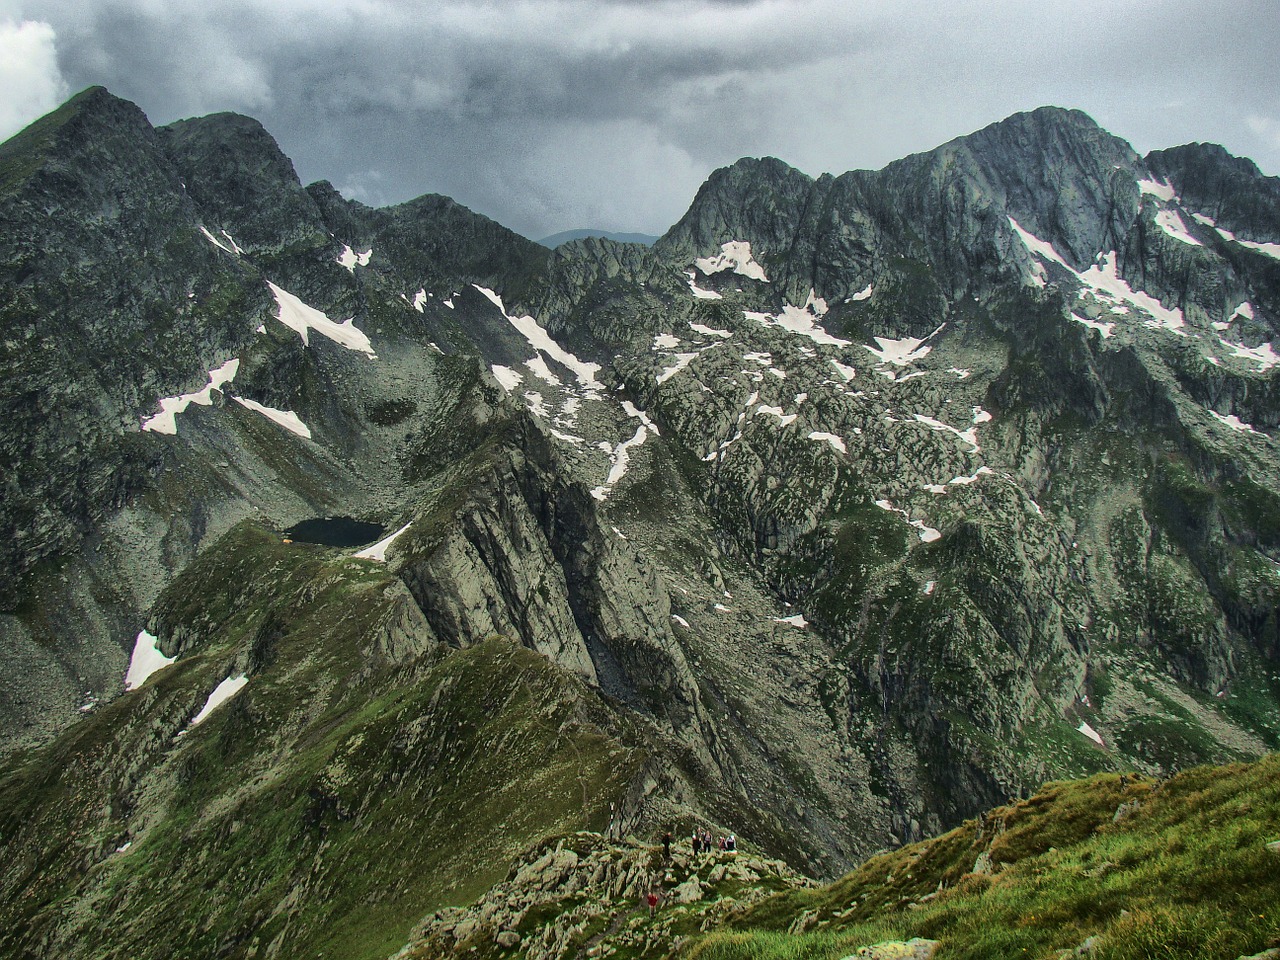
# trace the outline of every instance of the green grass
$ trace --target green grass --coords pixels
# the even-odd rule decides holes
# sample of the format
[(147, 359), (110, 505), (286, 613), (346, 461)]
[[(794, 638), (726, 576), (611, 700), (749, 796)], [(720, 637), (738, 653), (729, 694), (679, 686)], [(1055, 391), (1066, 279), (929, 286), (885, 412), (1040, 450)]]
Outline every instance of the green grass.
[[(838, 958), (869, 942), (920, 936), (941, 941), (937, 958), (1051, 957), (1097, 935), (1095, 956), (1107, 960), (1163, 958), (1237, 958), (1279, 944), (1280, 859), (1264, 845), (1280, 836), (1280, 756), (1272, 755), (1251, 765), (1194, 768), (1162, 784), (1107, 773), (1084, 781), (1050, 784), (1031, 799), (994, 811), (943, 836), (875, 858), (849, 876), (819, 891), (789, 893), (762, 904), (726, 929), (702, 937), (682, 950), (681, 957), (721, 959)], [(781, 932), (808, 910), (813, 931), (797, 938)], [(969, 872), (982, 851), (996, 866), (991, 876)], [(1113, 824), (1114, 813), (1122, 803), (1134, 804), (1132, 814)]]

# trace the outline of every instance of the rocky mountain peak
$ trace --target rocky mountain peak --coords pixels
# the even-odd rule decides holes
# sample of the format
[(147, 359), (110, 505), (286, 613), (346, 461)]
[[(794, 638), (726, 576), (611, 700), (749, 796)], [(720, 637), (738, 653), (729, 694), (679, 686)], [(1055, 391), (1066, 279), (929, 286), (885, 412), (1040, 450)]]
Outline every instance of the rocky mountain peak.
[(1146, 160), (1153, 176), (1166, 181), (1190, 204), (1220, 227), (1253, 241), (1273, 241), (1280, 236), (1280, 178), (1265, 176), (1250, 159), (1234, 157), (1221, 145), (1209, 143), (1192, 143), (1149, 153)]
[(787, 249), (815, 182), (811, 177), (775, 158), (744, 158), (715, 171), (699, 190), (686, 214), (654, 245), (655, 252), (664, 257), (691, 262), (694, 257), (717, 252), (720, 244), (731, 239), (749, 240), (771, 254), (782, 255)]
[(221, 113), (206, 117), (179, 121), (158, 129), (167, 153), (182, 177), (184, 188), (215, 232), (226, 230), (244, 250), (274, 250), (323, 235), (322, 220), (316, 204), (302, 186), (291, 161), (283, 153), (275, 140), (256, 119), (232, 113)]
[(82, 91), (56, 110), (35, 122), (0, 146), (0, 181), (6, 194), (16, 190), (33, 176), (43, 173), (43, 181), (35, 189), (45, 191), (56, 201), (70, 200), (67, 190), (92, 190), (92, 180), (119, 178), (120, 172), (133, 163), (153, 164), (158, 151), (155, 134), (144, 113), (134, 103), (115, 97), (99, 85)]

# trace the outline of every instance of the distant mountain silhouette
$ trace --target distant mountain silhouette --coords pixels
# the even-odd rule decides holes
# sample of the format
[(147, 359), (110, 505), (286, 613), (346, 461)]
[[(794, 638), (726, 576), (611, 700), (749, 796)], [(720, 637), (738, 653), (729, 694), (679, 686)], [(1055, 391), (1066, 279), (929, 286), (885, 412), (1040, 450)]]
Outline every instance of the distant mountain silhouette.
[(650, 247), (658, 239), (656, 236), (638, 233), (623, 233), (592, 229), (578, 229), (565, 231), (548, 236), (537, 241), (540, 245), (553, 249), (564, 243), (574, 240), (592, 237), (599, 237), (627, 243), (639, 243)]

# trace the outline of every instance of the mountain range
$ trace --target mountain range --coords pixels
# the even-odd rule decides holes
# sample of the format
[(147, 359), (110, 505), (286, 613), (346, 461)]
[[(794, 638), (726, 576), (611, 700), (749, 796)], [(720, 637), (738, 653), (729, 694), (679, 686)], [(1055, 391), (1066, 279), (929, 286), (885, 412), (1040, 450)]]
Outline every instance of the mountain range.
[[(253, 119), (227, 113), (155, 127), (136, 106), (92, 87), (0, 146), (0, 454), (6, 485), (0, 508), (0, 836), (0, 946), (8, 956), (391, 956), (428, 913), (473, 902), (545, 837), (589, 830), (611, 838), (730, 831), (771, 864), (754, 875), (836, 877), (877, 851), (923, 840), (1054, 779), (1126, 770), (1157, 778), (1199, 763), (1253, 760), (1280, 744), (1280, 355), (1280, 181), (1212, 144), (1138, 153), (1078, 111), (1042, 107), (878, 170), (812, 178), (774, 158), (744, 159), (711, 175), (679, 222), (650, 246), (591, 236), (547, 249), (439, 195), (373, 210), (320, 183), (304, 186), (270, 135)], [(355, 547), (302, 542), (300, 522), (370, 523)]]
[(659, 238), (651, 235), (638, 233), (616, 232), (594, 229), (575, 229), (554, 234), (543, 238), (538, 241), (540, 245), (553, 249), (564, 243), (574, 240), (585, 239), (594, 237), (626, 243), (638, 243), (645, 246), (650, 246)]

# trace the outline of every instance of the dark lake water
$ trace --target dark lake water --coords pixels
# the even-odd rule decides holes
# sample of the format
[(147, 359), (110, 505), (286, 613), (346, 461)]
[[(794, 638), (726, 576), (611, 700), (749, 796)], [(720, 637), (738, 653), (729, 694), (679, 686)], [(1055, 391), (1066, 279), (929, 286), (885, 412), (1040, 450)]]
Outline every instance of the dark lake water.
[(382, 537), (385, 528), (379, 524), (359, 521), (349, 517), (332, 517), (328, 518), (314, 518), (303, 521), (283, 533), (286, 537), (295, 541), (337, 547), (353, 547), (373, 543)]

